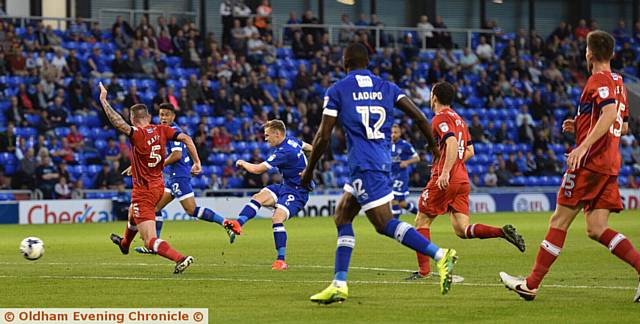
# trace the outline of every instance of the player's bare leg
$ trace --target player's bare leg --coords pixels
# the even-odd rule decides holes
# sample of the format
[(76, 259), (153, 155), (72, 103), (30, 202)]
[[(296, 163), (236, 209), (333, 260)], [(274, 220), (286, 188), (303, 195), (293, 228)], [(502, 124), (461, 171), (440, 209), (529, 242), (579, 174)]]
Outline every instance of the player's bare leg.
[(584, 205), (580, 204), (574, 207), (565, 206), (558, 204), (553, 214), (550, 219), (550, 228), (538, 251), (533, 269), (529, 276), (525, 279), (515, 277), (502, 272), (500, 274), (501, 279), (507, 288), (517, 293), (525, 300), (532, 300), (536, 297), (538, 288), (541, 282), (553, 263), (559, 255), (564, 244), (568, 229), (575, 218)]
[(155, 221), (151, 220), (140, 222), (137, 226), (141, 236), (145, 244), (145, 247), (155, 252), (159, 255), (176, 262), (176, 266), (174, 272), (176, 274), (182, 273), (194, 260), (192, 256), (184, 256), (180, 253), (172, 248), (171, 247), (168, 242), (156, 237), (155, 225)]
[(275, 248), (277, 252), (277, 259), (272, 265), (272, 269), (282, 271), (288, 269), (288, 265), (285, 261), (285, 255), (287, 236), (285, 228), (283, 224), (288, 218), (288, 211), (281, 208), (277, 208), (274, 212), (272, 216), (272, 225), (274, 238)]
[(234, 242), (236, 235), (240, 235), (242, 232), (242, 227), (246, 222), (254, 217), (259, 209), (263, 206), (268, 207), (275, 207), (277, 198), (270, 190), (263, 188), (259, 193), (252, 195), (252, 200), (246, 205), (240, 213), (239, 218), (235, 220), (230, 220), (228, 219), (224, 220), (223, 225), (230, 239), (230, 243)]
[(123, 237), (112, 233), (110, 237), (111, 241), (118, 246), (122, 254), (129, 254), (129, 247), (131, 243), (138, 231), (137, 227), (133, 218), (132, 208), (131, 204), (128, 210), (128, 215), (127, 226)]
[[(430, 258), (421, 253), (416, 252), (417, 262), (418, 260), (419, 271), (414, 272), (408, 277), (404, 280), (417, 280), (421, 279), (426, 278), (430, 275)], [(435, 219), (435, 216), (430, 216), (424, 213), (418, 212), (415, 219), (415, 226), (417, 231), (424, 237), (428, 240), (431, 241), (430, 232), (430, 227), (432, 223)]]
[[(624, 235), (608, 227), (608, 220), (610, 211), (606, 209), (595, 209), (585, 213), (585, 218), (587, 230), (587, 234), (590, 238), (599, 242), (609, 249), (610, 252), (630, 265), (640, 274), (640, 253)], [(634, 302), (640, 302), (640, 284), (634, 298)]]
[(522, 237), (511, 224), (506, 224), (501, 228), (490, 226), (483, 224), (470, 224), (470, 216), (463, 213), (452, 211), (450, 214), (451, 223), (453, 227), (455, 234), (462, 239), (468, 239), (477, 238), (481, 239), (496, 238), (503, 238), (524, 253), (525, 250), (525, 242)]
[[(165, 191), (162, 196), (155, 208), (156, 217), (156, 221), (155, 225), (156, 229), (156, 237), (160, 238), (160, 234), (163, 226), (163, 220), (161, 212), (166, 206), (174, 200), (174, 196), (169, 192)], [(134, 249), (137, 253), (144, 254), (152, 254), (150, 255), (156, 254), (154, 251), (144, 246), (139, 246)]]

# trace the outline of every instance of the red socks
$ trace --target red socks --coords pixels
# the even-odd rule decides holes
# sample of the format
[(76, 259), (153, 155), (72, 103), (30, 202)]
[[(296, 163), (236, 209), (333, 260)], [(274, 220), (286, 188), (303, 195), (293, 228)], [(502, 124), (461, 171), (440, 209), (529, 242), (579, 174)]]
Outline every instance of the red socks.
[(124, 247), (128, 249), (130, 245), (138, 231), (136, 225), (129, 222), (127, 222), (127, 227), (124, 234), (123, 238), (121, 242), (121, 246)]
[(601, 235), (598, 241), (605, 246), (615, 255), (629, 264), (636, 269), (637, 272), (640, 273), (640, 254), (634, 247), (630, 241), (623, 235), (609, 228), (607, 228)]
[[(423, 276), (427, 276), (430, 272), (430, 257), (426, 255), (424, 255), (420, 253), (416, 253), (419, 267), (419, 273)], [(417, 228), (416, 230), (424, 237), (428, 240), (430, 241), (430, 229), (428, 228)]]
[(484, 239), (491, 238), (500, 238), (504, 236), (503, 232), (501, 228), (494, 227), (482, 224), (471, 224), (466, 227), (465, 232), (465, 238), (469, 239), (474, 238)]
[(154, 237), (148, 241), (147, 248), (152, 250), (156, 252), (160, 255), (177, 263), (185, 257), (177, 251), (171, 248), (169, 244), (165, 241), (161, 239)]
[(539, 249), (533, 269), (530, 275), (526, 279), (528, 289), (537, 289), (549, 269), (560, 253), (564, 244), (567, 232), (556, 228), (550, 228), (544, 240), (543, 240)]

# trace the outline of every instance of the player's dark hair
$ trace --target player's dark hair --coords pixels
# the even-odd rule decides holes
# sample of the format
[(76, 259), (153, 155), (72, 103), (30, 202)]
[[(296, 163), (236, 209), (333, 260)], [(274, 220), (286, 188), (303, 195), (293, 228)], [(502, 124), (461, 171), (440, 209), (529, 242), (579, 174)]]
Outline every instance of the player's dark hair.
[(349, 70), (364, 69), (368, 67), (369, 61), (368, 51), (362, 44), (358, 43), (352, 43), (345, 49), (344, 56), (344, 64), (346, 69)]
[(175, 107), (170, 103), (163, 103), (159, 105), (159, 110), (164, 110), (162, 109), (168, 110), (175, 114)]
[(145, 104), (134, 104), (134, 105), (130, 107), (130, 113), (131, 115), (133, 120), (139, 121), (149, 116), (148, 110)]
[(286, 127), (283, 121), (281, 120), (276, 119), (268, 121), (264, 124), (264, 128), (265, 130), (270, 128), (278, 131), (282, 133), (282, 134), (286, 134)]
[(595, 30), (588, 33), (587, 38), (587, 46), (590, 50), (594, 59), (597, 61), (606, 62), (610, 61), (614, 54), (615, 43), (615, 39), (608, 33), (604, 31), (600, 30)]
[(442, 105), (447, 106), (451, 105), (455, 96), (455, 89), (453, 85), (445, 81), (443, 81), (435, 84), (432, 89), (432, 94), (436, 97), (438, 102)]
[(398, 123), (394, 123), (392, 126), (392, 128), (400, 128), (400, 125)]

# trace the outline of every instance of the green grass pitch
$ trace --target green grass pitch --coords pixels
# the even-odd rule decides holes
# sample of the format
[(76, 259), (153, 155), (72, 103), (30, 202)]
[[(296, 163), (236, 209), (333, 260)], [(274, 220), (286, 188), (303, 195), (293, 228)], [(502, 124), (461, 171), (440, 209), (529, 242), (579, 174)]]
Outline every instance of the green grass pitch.
[[(435, 278), (409, 283), (402, 280), (415, 265), (415, 254), (391, 239), (378, 235), (363, 216), (355, 220), (356, 245), (349, 275), (350, 298), (342, 304), (316, 305), (308, 300), (309, 296), (323, 289), (332, 278), (336, 231), (331, 218), (313, 218), (293, 219), (286, 223), (288, 237), (287, 258), (290, 268), (287, 272), (272, 272), (270, 265), (275, 257), (270, 220), (254, 220), (245, 226), (245, 231), (232, 246), (222, 228), (205, 222), (166, 222), (163, 235), (178, 251), (195, 256), (196, 262), (182, 275), (172, 275), (173, 263), (156, 256), (131, 254), (124, 257), (108, 239), (110, 232), (122, 233), (125, 223), (57, 225), (0, 225), (0, 307), (208, 307), (210, 321), (215, 323), (316, 322), (394, 322), (398, 323), (419, 322), (632, 322), (638, 320), (640, 306), (631, 302), (639, 279), (632, 269), (585, 235), (584, 217), (579, 215), (570, 232), (562, 254), (551, 270), (534, 302), (525, 302), (499, 284), (498, 271), (525, 276), (530, 270), (538, 247), (546, 232), (549, 213), (501, 213), (472, 216), (472, 221), (494, 225), (513, 224), (527, 241), (527, 251), (523, 254), (503, 240), (461, 240), (454, 235), (447, 217), (440, 217), (432, 230), (432, 238), (438, 246), (457, 248), (460, 258), (454, 273), (465, 278), (464, 283), (455, 285), (447, 296), (440, 296)], [(611, 218), (611, 227), (620, 231), (640, 247), (640, 228), (637, 211), (627, 211)], [(45, 240), (46, 252), (43, 258), (34, 262), (25, 260), (18, 251), (19, 242), (26, 236), (37, 236)]]

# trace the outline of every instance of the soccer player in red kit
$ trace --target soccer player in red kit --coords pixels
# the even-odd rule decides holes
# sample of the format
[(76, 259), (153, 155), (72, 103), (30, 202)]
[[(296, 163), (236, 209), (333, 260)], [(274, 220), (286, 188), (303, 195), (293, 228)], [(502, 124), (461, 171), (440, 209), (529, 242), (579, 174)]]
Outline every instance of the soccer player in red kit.
[[(518, 294), (525, 300), (532, 300), (536, 297), (538, 288), (545, 275), (562, 250), (568, 229), (580, 210), (584, 210), (588, 237), (604, 245), (615, 255), (629, 264), (640, 274), (640, 254), (625, 236), (608, 227), (609, 213), (622, 211), (623, 206), (618, 187), (618, 174), (621, 164), (621, 155), (619, 151), (620, 136), (627, 132), (628, 124), (627, 95), (621, 76), (611, 72), (610, 62), (615, 46), (614, 38), (609, 34), (600, 30), (590, 32), (587, 37), (586, 60), (591, 75), (584, 87), (577, 113), (574, 119), (566, 120), (563, 124), (563, 131), (576, 134), (576, 146), (567, 157), (567, 169), (557, 197), (556, 209), (550, 220), (550, 227), (539, 249), (532, 272), (526, 279), (516, 278), (501, 271), (500, 276), (505, 286)], [(640, 301), (640, 284), (634, 298), (634, 302)]]
[[(466, 123), (450, 106), (455, 96), (455, 88), (449, 82), (439, 82), (433, 86), (430, 100), (431, 108), (436, 114), (432, 120), (432, 131), (438, 142), (441, 157), (432, 167), (430, 180), (422, 193), (419, 203), (419, 212), (416, 217), (416, 229), (425, 237), (430, 240), (430, 226), (438, 215), (449, 213), (454, 232), (461, 238), (466, 239), (478, 238), (482, 239), (491, 238), (503, 238), (515, 246), (521, 251), (525, 250), (525, 242), (512, 225), (506, 225), (501, 228), (494, 227), (482, 224), (470, 224), (469, 202), (470, 184), (465, 162), (475, 154)], [(429, 258), (417, 253), (419, 270), (406, 279), (411, 280), (423, 278), (429, 275), (430, 271)]]
[(146, 247), (164, 257), (176, 262), (174, 273), (182, 273), (193, 261), (193, 257), (183, 255), (171, 247), (168, 242), (156, 237), (155, 220), (155, 206), (161, 198), (164, 192), (163, 170), (166, 150), (165, 145), (168, 140), (184, 142), (194, 162), (191, 172), (195, 175), (201, 172), (201, 164), (194, 143), (190, 137), (166, 125), (150, 125), (151, 117), (144, 104), (136, 104), (130, 108), (130, 118), (133, 126), (129, 125), (110, 105), (107, 100), (107, 90), (100, 82), (100, 100), (105, 114), (114, 128), (128, 136), (132, 145), (131, 156), (131, 171), (133, 178), (133, 185), (132, 198), (126, 230), (123, 238), (113, 233), (110, 238), (120, 249), (123, 254), (128, 254), (130, 245), (138, 230)]

